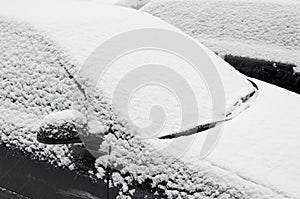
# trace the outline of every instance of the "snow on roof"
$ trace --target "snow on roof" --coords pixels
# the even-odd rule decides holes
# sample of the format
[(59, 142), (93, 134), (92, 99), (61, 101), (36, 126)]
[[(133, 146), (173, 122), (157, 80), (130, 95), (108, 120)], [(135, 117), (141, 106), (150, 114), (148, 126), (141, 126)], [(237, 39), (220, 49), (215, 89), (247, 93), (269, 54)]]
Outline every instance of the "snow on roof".
[(275, 0), (258, 0), (254, 1), (250, 0), (218, 0), (214, 1), (206, 0), (151, 0), (142, 10), (160, 18), (169, 23), (176, 26), (214, 51), (222, 55), (229, 54), (254, 58), (265, 59), (272, 61), (286, 62), (294, 64), (300, 67), (300, 31), (300, 1), (296, 0)]

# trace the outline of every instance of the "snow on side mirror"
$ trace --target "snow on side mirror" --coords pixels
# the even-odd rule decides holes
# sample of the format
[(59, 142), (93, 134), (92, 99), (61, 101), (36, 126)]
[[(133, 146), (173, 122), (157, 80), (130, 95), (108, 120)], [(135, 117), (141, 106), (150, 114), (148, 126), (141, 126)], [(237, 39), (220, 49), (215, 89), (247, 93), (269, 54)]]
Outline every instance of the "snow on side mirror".
[(81, 113), (75, 110), (64, 110), (47, 115), (41, 123), (37, 133), (37, 139), (40, 143), (49, 144), (63, 144), (82, 143), (82, 138), (85, 143), (94, 146), (95, 150), (99, 146), (99, 142), (102, 142), (101, 136), (109, 129), (106, 129), (102, 122), (94, 120), (88, 121), (85, 116)]
[(42, 143), (47, 144), (62, 144), (81, 143), (81, 140), (79, 134), (87, 130), (87, 122), (85, 117), (80, 112), (73, 110), (66, 110), (63, 111), (52, 113), (46, 116), (40, 126), (37, 135), (37, 140)]

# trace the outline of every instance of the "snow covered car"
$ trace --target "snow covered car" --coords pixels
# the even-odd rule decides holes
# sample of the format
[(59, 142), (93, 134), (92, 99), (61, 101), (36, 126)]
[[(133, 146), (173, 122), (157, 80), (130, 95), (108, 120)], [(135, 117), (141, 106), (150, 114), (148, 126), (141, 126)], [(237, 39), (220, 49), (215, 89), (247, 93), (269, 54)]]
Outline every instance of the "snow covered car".
[[(106, 198), (105, 185), (102, 180), (109, 167), (114, 184), (114, 197), (118, 191), (120, 196), (144, 197), (139, 195), (138, 190), (144, 190), (152, 197), (187, 197), (202, 198), (206, 197), (243, 198), (283, 198), (287, 196), (273, 188), (253, 182), (222, 168), (222, 164), (226, 165), (223, 154), (220, 155), (220, 149), (206, 160), (199, 160), (199, 148), (205, 137), (213, 131), (213, 126), (207, 131), (196, 135), (195, 141), (179, 159), (161, 155), (157, 150), (160, 146), (164, 146), (174, 139), (183, 142), (187, 136), (164, 139), (158, 137), (171, 135), (171, 127), (158, 136), (144, 142), (132, 135), (108, 104), (103, 96), (93, 96), (92, 101), (98, 105), (95, 107), (96, 117), (109, 130), (101, 135), (102, 141), (98, 150), (111, 150), (109, 154), (103, 154), (97, 158), (84, 149), (73, 125), (85, 123), (84, 119), (71, 123), (81, 117), (68, 117), (68, 109), (73, 109), (74, 93), (82, 94), (81, 85), (76, 78), (76, 74), (86, 59), (98, 45), (115, 35), (127, 31), (145, 28), (158, 28), (181, 33), (181, 31), (166, 23), (145, 13), (118, 7), (107, 6), (89, 1), (44, 2), (34, 1), (32, 5), (22, 1), (18, 1), (19, 8), (14, 1), (0, 4), (0, 39), (1, 89), (0, 93), (1, 111), (0, 121), (1, 139), (1, 175), (0, 186), (10, 190), (5, 193), (11, 195), (21, 194), (28, 197), (59, 198), (75, 197), (82, 198)], [(281, 139), (285, 136), (295, 141), (298, 135), (292, 132), (298, 127), (296, 122), (286, 124), (292, 134), (285, 135), (274, 132), (281, 123), (270, 120), (268, 125), (255, 125), (265, 113), (274, 118), (274, 112), (262, 112), (272, 98), (272, 105), (284, 100), (297, 107), (298, 96), (254, 80), (250, 81), (209, 50), (203, 46), (204, 51), (211, 59), (220, 75), (224, 88), (226, 110), (221, 115), (233, 115), (238, 117), (224, 123), (224, 137), (230, 136), (228, 146), (221, 141), (219, 145), (224, 152), (237, 151), (235, 144), (247, 144), (252, 146), (252, 142), (244, 142), (244, 139), (260, 139), (267, 127), (273, 129), (265, 132), (269, 137), (270, 133), (278, 142), (275, 148), (282, 145)], [(241, 159), (233, 154), (232, 159), (237, 167), (249, 162), (247, 155), (258, 155), (258, 158), (266, 158), (256, 153), (258, 149), (249, 147), (250, 153), (244, 151)], [(293, 161), (297, 154), (293, 147), (297, 147), (298, 142), (290, 142), (284, 152), (289, 155), (286, 161)], [(278, 106), (276, 110), (281, 114), (290, 111), (296, 116), (291, 119), (297, 120), (297, 111), (293, 109), (282, 109)], [(55, 121), (61, 122), (59, 115), (67, 120), (48, 129), (42, 124), (50, 125)], [(203, 117), (193, 125), (207, 124), (207, 116), (204, 110)], [(262, 93), (253, 105), (253, 100), (257, 95), (257, 88)], [(249, 133), (246, 127), (251, 126), (254, 130)], [(262, 151), (265, 146), (264, 142), (259, 142)], [(34, 190), (35, 186), (42, 187), (42, 191)], [(279, 150), (269, 150), (266, 156)], [(153, 55), (148, 53), (146, 57), (151, 60)], [(185, 67), (180, 67), (181, 72), (185, 72)], [(257, 172), (266, 172), (265, 167)], [(21, 160), (22, 165), (18, 165), (18, 159)], [(246, 113), (245, 108), (252, 106)], [(296, 182), (295, 176), (292, 182)], [(11, 168), (14, 172), (10, 173)]]
[[(221, 56), (231, 55), (252, 58), (256, 59), (257, 68), (261, 59), (275, 63), (276, 62), (289, 63), (298, 67), (292, 68), (285, 68), (291, 75), (295, 75), (299, 69), (300, 40), (299, 31), (300, 2), (296, 0), (282, 1), (276, 1), (262, 0), (258, 1), (220, 0), (213, 1), (205, 0), (194, 0), (190, 1), (180, 0), (151, 0), (142, 10), (163, 20), (177, 27), (202, 43)], [(235, 173), (243, 178), (285, 194), (289, 198), (300, 198), (300, 193), (297, 187), (300, 183), (300, 174), (297, 168), (300, 164), (297, 149), (300, 145), (299, 138), (299, 131), (300, 111), (294, 107), (299, 107), (299, 96), (280, 88), (254, 79), (259, 91), (258, 99), (250, 108), (233, 120), (225, 124), (222, 137), (216, 148), (207, 159), (214, 165)], [(299, 81), (294, 81), (295, 85), (284, 85), (286, 79), (282, 78), (278, 85), (287, 88), (294, 87), (294, 91), (299, 93)], [(240, 64), (250, 68), (249, 59), (241, 59)], [(268, 80), (269, 77), (261, 79)]]
[(294, 64), (300, 66), (300, 61), (299, 57), (300, 51), (299, 44), (300, 40), (299, 33), (299, 17), (300, 13), (299, 9), (300, 3), (296, 0), (290, 0), (286, 1), (282, 0), (274, 1), (267, 0), (253, 1), (248, 0), (240, 1), (218, 0), (214, 1), (204, 0), (191, 0), (187, 1), (181, 0), (152, 0), (141, 10), (158, 17), (175, 26), (199, 41), (212, 50), (220, 55), (231, 55), (247, 57)]
[(299, 26), (300, 6), (299, 1), (275, 1), (263, 0), (254, 2), (250, 1), (237, 1), (219, 0), (215, 1), (199, 0), (188, 1), (180, 0), (154, 0), (141, 9), (172, 24), (199, 41), (222, 57), (238, 70), (249, 77), (253, 77), (300, 94), (300, 79), (299, 67), (300, 63), (299, 56), (300, 51), (299, 42)]

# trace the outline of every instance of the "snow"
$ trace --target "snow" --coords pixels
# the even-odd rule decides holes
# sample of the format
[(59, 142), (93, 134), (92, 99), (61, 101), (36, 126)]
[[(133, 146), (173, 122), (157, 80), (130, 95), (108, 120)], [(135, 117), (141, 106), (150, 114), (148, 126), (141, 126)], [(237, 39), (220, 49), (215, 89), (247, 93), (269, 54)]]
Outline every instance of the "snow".
[(223, 135), (214, 151), (208, 158), (211, 162), (243, 177), (264, 185), (297, 198), (300, 196), (299, 186), (300, 182), (300, 156), (299, 152), (300, 142), (300, 118), (299, 109), (295, 108), (300, 106), (300, 96), (268, 84), (262, 82), (256, 81), (260, 89), (260, 94), (257, 100), (250, 108), (233, 120), (229, 122), (224, 127)]
[(55, 123), (58, 125), (62, 123), (62, 124), (68, 122), (72, 122), (84, 125), (85, 124), (87, 123), (87, 120), (83, 114), (78, 111), (74, 110), (64, 110), (62, 111), (54, 112), (48, 115), (43, 119), (43, 123)]
[[(166, 23), (147, 14), (129, 9), (114, 6), (105, 6), (89, 1), (59, 1), (59, 8), (56, 1), (48, 1), (41, 3), (34, 1), (27, 2), (14, 0), (4, 2), (0, 1), (0, 55), (1, 73), (0, 108), (1, 112), (0, 121), (1, 143), (13, 146), (28, 152), (37, 158), (45, 159), (54, 164), (74, 168), (68, 145), (50, 146), (36, 142), (36, 131), (45, 116), (52, 113), (57, 113), (46, 117), (46, 121), (67, 118), (74, 119), (70, 111), (63, 111), (72, 108), (74, 94), (82, 95), (76, 86), (73, 76), (83, 63), (89, 54), (101, 43), (114, 35), (139, 28), (155, 27), (181, 32)], [(267, 126), (257, 123), (255, 119), (263, 117), (262, 111), (266, 105), (273, 105), (269, 101), (277, 100), (275, 106), (280, 107), (280, 100), (285, 100), (298, 107), (297, 96), (265, 84), (258, 82), (266, 94), (259, 95), (259, 101), (264, 103), (257, 107), (255, 113), (247, 115), (251, 109), (235, 118), (224, 127), (224, 135), (214, 153), (206, 160), (197, 160), (199, 147), (206, 134), (202, 134), (196, 137), (194, 143), (180, 160), (158, 153), (156, 146), (167, 144), (168, 141), (155, 140), (144, 142), (132, 136), (133, 132), (117, 118), (111, 106), (104, 98), (102, 93), (87, 92), (95, 116), (106, 127), (112, 125), (114, 132), (104, 135), (104, 140), (100, 147), (101, 152), (107, 152), (112, 145), (111, 155), (105, 155), (97, 159), (96, 163), (98, 171), (97, 176), (101, 179), (105, 166), (110, 165), (119, 168), (122, 174), (132, 174), (113, 176), (122, 184), (125, 192), (132, 181), (143, 182), (147, 179), (151, 179), (153, 187), (161, 187), (156, 190), (166, 190), (167, 195), (184, 197), (253, 198), (283, 198), (287, 195), (298, 195), (294, 187), (284, 186), (277, 177), (283, 173), (285, 169), (290, 169), (287, 178), (293, 174), (290, 183), (298, 182), (297, 173), (294, 169), (298, 166), (297, 162), (288, 162), (296, 159), (297, 135), (293, 134), (287, 134), (288, 138), (281, 140), (282, 136), (277, 137), (278, 144), (261, 156), (264, 161), (261, 166), (253, 164), (251, 158), (258, 154), (255, 147), (250, 148), (251, 142), (246, 143), (249, 148), (244, 148), (240, 155), (232, 158), (232, 162), (222, 159), (224, 152), (237, 153), (239, 148), (234, 148), (233, 138), (240, 138), (232, 134), (245, 131), (248, 119), (254, 132), (240, 134), (246, 137), (237, 140), (240, 147), (244, 140), (248, 141), (250, 135), (259, 135), (265, 132), (269, 135), (273, 133), (277, 135), (282, 134), (283, 125), (296, 125), (286, 130), (297, 129), (297, 112), (294, 108), (294, 117), (284, 123), (282, 118), (274, 118), (277, 114), (264, 115), (275, 119)], [(234, 103), (254, 90), (251, 84), (241, 75), (206, 48), (202, 47), (205, 53), (212, 58), (221, 76), (226, 96), (226, 107), (231, 111)], [(244, 167), (247, 162), (260, 172), (269, 171), (265, 159), (269, 154), (272, 158), (285, 141), (294, 152), (290, 154), (288, 149), (281, 152), (285, 155), (289, 154), (292, 158), (287, 159), (286, 155), (274, 160), (280, 171), (264, 180), (251, 170)], [(153, 54), (149, 51), (147, 55), (134, 54), (141, 59), (147, 57), (146, 61), (154, 58), (158, 58), (166, 54)], [(128, 64), (139, 64), (139, 59), (125, 58), (118, 63), (131, 60)], [(162, 59), (162, 63), (174, 63), (175, 70), (177, 61), (171, 61), (168, 56), (166, 60)], [(255, 140), (261, 143), (260, 147), (265, 148), (267, 139)], [(278, 164), (284, 161), (295, 166), (290, 168), (285, 164)], [(275, 125), (276, 129), (271, 129), (270, 124)], [(202, 101), (205, 106), (210, 103)], [(260, 155), (256, 158), (262, 162)], [(242, 172), (239, 177), (237, 169)], [(95, 134), (103, 137), (103, 133)], [(283, 106), (281, 111), (287, 111)], [(190, 73), (181, 69), (181, 72)], [(193, 163), (190, 158), (195, 158)], [(236, 162), (236, 168), (232, 163)], [(220, 167), (230, 168), (226, 170)], [(286, 98), (282, 97), (285, 92)], [(199, 89), (204, 87), (195, 87)], [(277, 95), (281, 97), (276, 99)]]
[(4, 144), (8, 147), (17, 148), (24, 151), (29, 153), (31, 157), (32, 156), (38, 158), (42, 160), (46, 160), (55, 165), (62, 166), (68, 166), (72, 165), (71, 160), (71, 156), (68, 147), (65, 145), (54, 145), (52, 146), (39, 143), (36, 139), (36, 133), (35, 133), (38, 128), (41, 121), (36, 115), (22, 112), (14, 110), (7, 109), (0, 107), (1, 114), (0, 119), (0, 130), (1, 134), (0, 143)]
[[(167, 0), (154, 0), (142, 9), (178, 27), (188, 34), (195, 38), (211, 49), (222, 55), (229, 54), (265, 59), (276, 61), (292, 63), (300, 66), (299, 53), (300, 29), (300, 6), (299, 1), (269, 1), (265, 0), (259, 1), (228, 1), (224, 0), (214, 1), (199, 0), (195, 1)], [(289, 197), (299, 198), (300, 194), (299, 190), (300, 178), (299, 168), (300, 164), (299, 154), (300, 136), (299, 132), (300, 124), (300, 116), (298, 108), (300, 104), (299, 96), (280, 88), (255, 80), (259, 88), (259, 94), (257, 100), (244, 112), (224, 125), (222, 136), (214, 151), (207, 158), (213, 166), (237, 175), (244, 179), (272, 189)], [(209, 132), (199, 135), (195, 139), (194, 145), (189, 148), (182, 160), (197, 165), (204, 163), (198, 158), (203, 141)], [(154, 141), (151, 143), (157, 147), (166, 145), (160, 141)]]
[[(120, 172), (121, 176), (118, 175), (117, 183), (125, 183), (130, 185), (134, 179), (139, 182), (142, 182), (148, 179), (152, 180), (151, 187), (157, 187), (159, 191), (164, 190), (169, 194), (174, 197), (179, 193), (183, 196), (194, 198), (214, 197), (221, 198), (223, 197), (228, 198), (236, 197), (241, 198), (284, 198), (283, 194), (277, 193), (270, 189), (242, 179), (237, 176), (233, 175), (229, 172), (211, 166), (211, 164), (206, 161), (202, 161), (200, 165), (194, 167), (190, 164), (184, 164), (176, 159), (167, 156), (163, 157), (154, 150), (148, 147), (144, 148), (142, 143), (134, 138), (129, 140), (119, 139), (112, 135), (107, 135), (106, 140), (99, 148), (106, 152), (109, 146), (113, 146), (111, 155), (106, 155), (99, 158), (96, 162), (97, 167), (100, 173), (103, 173), (103, 167), (108, 163), (112, 165), (113, 163)], [(166, 187), (163, 182), (168, 182)]]
[(59, 144), (76, 143), (80, 142), (80, 135), (85, 135), (88, 130), (88, 126), (87, 118), (81, 113), (75, 110), (65, 110), (61, 111), (54, 112), (46, 116), (40, 124), (37, 133), (37, 138), (40, 142), (48, 144)]
[[(15, 0), (10, 3), (5, 3), (1, 8), (2, 15), (21, 20), (34, 26), (56, 42), (76, 59), (77, 64), (79, 68), (94, 49), (113, 35), (132, 30), (152, 27), (175, 31), (181, 33), (181, 31), (147, 14), (137, 11), (115, 6), (105, 6), (102, 4), (94, 4), (90, 2), (77, 2), (61, 1), (58, 9), (53, 2), (43, 2), (43, 5), (36, 2), (37, 6), (33, 6), (29, 4), (23, 5), (19, 7), (15, 7)], [(175, 131), (190, 128), (199, 124), (206, 123), (212, 120), (213, 114), (217, 115), (215, 119), (220, 119), (234, 108), (234, 103), (255, 90), (251, 84), (246, 78), (236, 71), (212, 52), (203, 46), (200, 46), (204, 55), (208, 53), (209, 58), (213, 61), (218, 72), (223, 85), (219, 92), (222, 93), (224, 88), (225, 98), (225, 110), (218, 110), (219, 112), (213, 113), (213, 106), (211, 96), (211, 92), (208, 88), (204, 79), (198, 76), (188, 63), (173, 55), (161, 52), (146, 51), (134, 53), (119, 60), (113, 65), (112, 70), (107, 72), (108, 82), (102, 82), (101, 88), (106, 95), (111, 96), (123, 74), (125, 74), (139, 66), (146, 64), (160, 64), (173, 67), (171, 69), (182, 75), (192, 89), (192, 93), (197, 93), (196, 98), (199, 113), (201, 113), (195, 123), (184, 123), (181, 127), (179, 119), (180, 119), (180, 105), (178, 101), (171, 104), (169, 98), (158, 98), (166, 95), (166, 90), (156, 91), (158, 97), (152, 97), (153, 93), (152, 87), (140, 95), (134, 96), (134, 108), (129, 119), (125, 116), (123, 120), (127, 121), (134, 117), (138, 124), (146, 124), (152, 121), (148, 116), (150, 108), (154, 105), (159, 105), (168, 110), (165, 125), (160, 135), (165, 135)], [(68, 12), (63, 12), (64, 7), (69, 7), (72, 6), (72, 10), (68, 10)], [(195, 121), (192, 115), (188, 115), (187, 121)], [(57, 13), (53, 15), (52, 9), (55, 9)], [(154, 127), (146, 132), (151, 132), (156, 127)], [(127, 116), (127, 112), (119, 114)], [(198, 66), (201, 71), (203, 66)], [(153, 60), (160, 60), (157, 62), (153, 62)], [(22, 8), (28, 7), (28, 9), (19, 9)], [(20, 4), (25, 4), (21, 0)]]
[(64, 52), (58, 50), (59, 48), (46, 40), (43, 35), (32, 31), (32, 27), (19, 23), (14, 23), (1, 17), (1, 34), (0, 32), (1, 44), (0, 52), (1, 60), (1, 84), (0, 84), (1, 117), (0, 121), (1, 125), (0, 129), (1, 133), (1, 143), (28, 152), (31, 156), (42, 159), (61, 166), (67, 166), (71, 165), (70, 154), (66, 145), (49, 146), (41, 144), (36, 140), (36, 132), (44, 116), (54, 111), (69, 109), (72, 103), (70, 100), (72, 96), (72, 91), (74, 88), (74, 84), (63, 71), (61, 64), (68, 68), (72, 71), (72, 64)]
[(97, 135), (101, 134), (99, 135), (104, 135), (108, 130), (108, 128), (101, 122), (97, 120), (92, 120), (88, 122), (89, 133), (92, 134)]
[(274, 1), (268, 0), (218, 0), (214, 1), (204, 0), (153, 0), (142, 9), (142, 10), (160, 18), (179, 28), (214, 51), (222, 55), (229, 54), (289, 63), (297, 65), (299, 70), (300, 64), (300, 60), (299, 56), (300, 52), (300, 1), (294, 0), (278, 0)]
[(99, 2), (103, 4), (110, 4), (122, 6), (136, 9), (139, 9), (148, 3), (151, 0), (89, 0), (95, 2)]
[[(232, 120), (225, 123), (222, 134), (222, 136), (213, 152), (205, 159), (210, 162), (211, 166), (236, 175), (248, 182), (252, 182), (271, 189), (288, 197), (296, 198), (300, 195), (298, 187), (300, 180), (300, 174), (299, 170), (300, 162), (300, 156), (298, 150), (300, 146), (300, 136), (299, 132), (300, 124), (300, 117), (299, 110), (295, 108), (300, 106), (300, 97), (293, 93), (269, 84), (257, 80), (253, 80), (258, 86), (260, 91), (257, 99), (251, 107)], [(200, 152), (203, 141), (207, 135), (212, 130), (208, 130), (207, 132), (197, 135), (193, 144), (180, 159), (188, 164), (199, 166), (203, 165), (204, 160), (200, 159)], [(166, 145), (165, 141), (160, 140), (152, 143), (157, 149), (161, 145)]]
[(124, 1), (120, 1), (116, 2), (116, 5), (119, 5), (132, 8), (139, 9), (141, 8), (149, 2), (151, 0), (122, 0)]

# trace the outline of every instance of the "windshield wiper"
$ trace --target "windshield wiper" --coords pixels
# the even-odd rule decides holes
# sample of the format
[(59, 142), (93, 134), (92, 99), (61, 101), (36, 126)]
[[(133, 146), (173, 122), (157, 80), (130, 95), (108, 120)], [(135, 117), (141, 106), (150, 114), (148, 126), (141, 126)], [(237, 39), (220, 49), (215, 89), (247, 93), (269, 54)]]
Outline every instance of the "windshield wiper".
[(187, 130), (178, 133), (162, 136), (158, 138), (161, 139), (172, 139), (184, 136), (188, 136), (191, 135), (208, 130), (209, 129), (213, 128), (219, 124), (227, 121), (233, 119), (231, 118), (226, 118), (228, 119), (220, 120), (215, 122), (203, 124)]
[[(231, 113), (227, 114), (225, 119), (209, 123), (203, 124), (187, 130), (181, 132), (163, 136), (159, 137), (159, 139), (172, 139), (184, 136), (188, 136), (205, 131), (215, 127), (220, 124), (233, 119), (235, 117), (230, 115), (232, 115), (232, 111)], [(244, 103), (246, 102), (253, 97), (257, 93), (258, 89), (258, 87), (252, 80), (248, 79), (247, 79), (253, 86), (256, 90), (245, 96), (241, 98), (242, 103)]]

